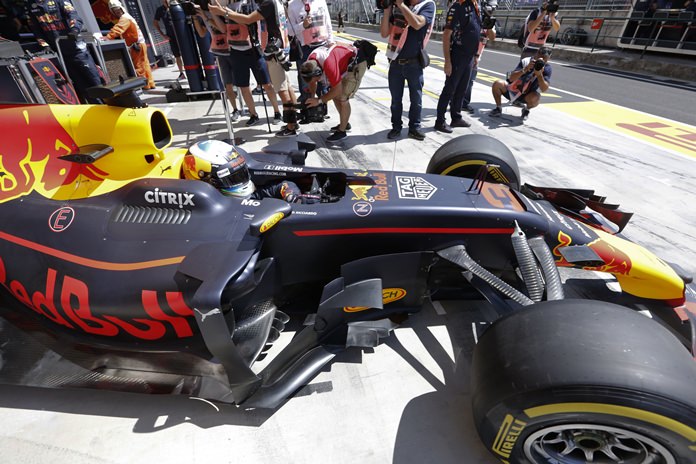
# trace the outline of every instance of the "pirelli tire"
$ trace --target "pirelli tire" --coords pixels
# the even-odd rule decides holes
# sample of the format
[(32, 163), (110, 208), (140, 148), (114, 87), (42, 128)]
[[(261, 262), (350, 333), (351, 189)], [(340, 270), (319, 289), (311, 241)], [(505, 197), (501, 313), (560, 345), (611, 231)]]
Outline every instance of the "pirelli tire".
[(475, 178), (480, 168), (486, 164), (496, 165), (499, 167), (489, 167), (487, 181), (492, 182), (503, 183), (515, 189), (520, 189), (520, 172), (516, 159), (507, 146), (495, 138), (480, 134), (468, 134), (451, 139), (440, 147), (433, 155), (426, 170), (427, 173), (462, 177)]
[(628, 308), (608, 303), (588, 300), (563, 300), (537, 303), (496, 321), (482, 336), (475, 349), (472, 365), (472, 392), (474, 420), (482, 441), (499, 460), (512, 464), (544, 463), (565, 464), (569, 463), (678, 464), (696, 463), (696, 363), (687, 349), (664, 327), (647, 317)]

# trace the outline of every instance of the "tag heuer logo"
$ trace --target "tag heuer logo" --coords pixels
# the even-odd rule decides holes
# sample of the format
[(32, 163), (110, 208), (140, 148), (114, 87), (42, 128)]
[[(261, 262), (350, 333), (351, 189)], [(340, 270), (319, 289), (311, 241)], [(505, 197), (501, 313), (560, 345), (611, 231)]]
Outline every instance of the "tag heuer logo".
[(405, 199), (426, 200), (430, 199), (437, 189), (437, 188), (421, 177), (401, 176), (396, 176), (399, 198)]

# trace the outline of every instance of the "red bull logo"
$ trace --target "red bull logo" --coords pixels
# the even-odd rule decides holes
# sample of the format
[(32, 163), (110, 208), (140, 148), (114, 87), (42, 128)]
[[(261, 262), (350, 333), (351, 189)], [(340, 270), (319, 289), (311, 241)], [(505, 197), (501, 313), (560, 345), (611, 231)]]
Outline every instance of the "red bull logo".
[(605, 263), (604, 265), (590, 269), (602, 272), (606, 272), (614, 274), (618, 274), (629, 275), (632, 265), (631, 258), (621, 250), (602, 240), (598, 239), (588, 245), (600, 256), (600, 257)]
[(570, 245), (573, 239), (568, 235), (561, 231), (559, 231), (557, 236), (558, 244), (552, 251), (553, 256), (554, 254), (556, 265), (559, 267), (572, 267), (572, 264), (565, 259), (560, 252), (560, 249)]
[[(600, 257), (605, 264), (594, 267), (582, 267), (586, 270), (592, 270), (614, 274), (628, 275), (632, 267), (632, 262), (630, 256), (618, 248), (604, 240), (597, 239), (587, 245)], [(556, 259), (556, 265), (559, 267), (574, 267), (574, 265), (566, 260), (560, 252), (561, 248), (572, 245), (572, 237), (560, 230), (557, 237), (558, 243), (552, 252)]]
[(73, 163), (58, 158), (78, 150), (77, 145), (53, 114), (49, 106), (33, 106), (5, 108), (0, 111), (0, 123), (3, 127), (10, 128), (0, 140), (0, 203), (24, 196), (36, 190), (45, 195), (62, 186), (72, 184), (80, 175), (86, 180), (101, 181), (109, 174), (93, 165)]

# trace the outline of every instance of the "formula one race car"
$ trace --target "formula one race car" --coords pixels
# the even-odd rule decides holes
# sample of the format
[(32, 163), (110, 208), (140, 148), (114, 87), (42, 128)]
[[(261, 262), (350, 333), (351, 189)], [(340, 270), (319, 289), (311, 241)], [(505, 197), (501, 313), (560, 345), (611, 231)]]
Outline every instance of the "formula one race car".
[[(589, 190), (550, 188), (522, 184), (514, 156), (500, 141), (481, 135), (466, 135), (447, 142), (434, 154), (426, 173), (339, 170), (304, 166), (304, 158), (313, 145), (308, 138), (269, 148), (263, 153), (243, 153), (257, 187), (287, 178), (320, 201), (306, 204), (227, 197), (207, 182), (182, 179), (182, 163), (187, 149), (170, 148), (172, 132), (162, 111), (140, 105), (126, 82), (102, 88), (100, 97), (111, 105), (0, 105), (0, 121), (6, 132), (0, 140), (0, 303), (2, 317), (114, 388), (153, 392), (171, 391), (249, 407), (276, 408), (308, 381), (342, 349), (375, 346), (408, 316), (417, 313), (426, 299), (474, 299), (492, 305), (500, 317), (479, 337), (471, 369), (474, 422), (485, 445), (504, 463), (696, 463), (696, 294), (686, 273), (618, 235), (631, 216)], [(621, 289), (600, 301), (567, 287), (562, 272), (598, 271), (613, 274)], [(307, 325), (258, 373), (252, 369), (292, 317), (305, 319)], [(63, 386), (84, 386), (84, 379), (64, 377)]]

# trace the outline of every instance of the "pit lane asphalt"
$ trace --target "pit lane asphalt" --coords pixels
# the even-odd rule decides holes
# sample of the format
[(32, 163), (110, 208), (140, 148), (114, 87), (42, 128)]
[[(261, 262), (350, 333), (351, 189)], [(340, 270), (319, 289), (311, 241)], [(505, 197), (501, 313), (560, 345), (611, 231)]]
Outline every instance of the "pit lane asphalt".
[[(178, 463), (409, 463), (499, 463), (480, 445), (471, 419), (468, 374), (474, 327), (488, 320), (487, 308), (455, 303), (427, 307), (375, 350), (350, 350), (322, 372), (276, 412), (252, 411), (180, 397), (147, 396), (101, 391), (54, 390), (21, 386), (0, 386), (0, 445), (3, 463), (145, 463), (157, 460)], [(473, 99), (479, 111), (470, 119), (471, 129), (457, 129), (454, 135), (473, 133), (489, 134), (505, 142), (517, 156), (523, 180), (541, 186), (595, 187), (598, 193), (636, 213), (624, 233), (665, 259), (696, 273), (696, 194), (693, 190), (695, 156), (642, 137), (563, 112), (546, 99), (523, 126), (519, 121), (519, 109), (505, 106), (503, 119), (488, 118), (485, 113), (494, 106), (485, 80), (475, 85)], [(425, 142), (404, 138), (395, 142), (387, 140), (390, 98), (386, 80), (387, 61), (380, 52), (377, 65), (368, 71), (353, 104), (352, 131), (346, 140), (332, 146), (325, 141), (329, 128), (337, 123), (336, 110), (330, 109), (331, 118), (323, 123), (303, 126), (303, 131), (318, 143), (318, 150), (310, 154), (306, 164), (369, 169), (392, 169), (423, 172), (433, 151), (453, 136), (432, 131), (438, 94), (445, 80), (441, 70), (433, 67), (426, 69), (426, 94), (423, 101)], [(164, 85), (172, 84), (177, 73), (172, 67), (154, 71), (159, 89), (145, 95), (150, 104), (164, 109), (174, 130), (175, 146), (187, 146), (200, 139), (227, 136), (220, 101), (205, 100), (167, 104)], [(264, 124), (245, 129), (245, 118), (234, 124), (236, 135), (246, 138), (245, 150), (257, 150), (273, 140)], [(27, 377), (59, 362), (51, 353), (39, 356), (27, 369)], [(691, 131), (666, 134), (691, 146), (696, 130), (683, 121), (673, 121)], [(11, 361), (5, 353), (0, 356), (0, 368)], [(285, 332), (275, 351), (293, 335)], [(554, 86), (563, 89), (563, 79), (554, 79)], [(0, 320), (4, 335), (8, 323)]]

